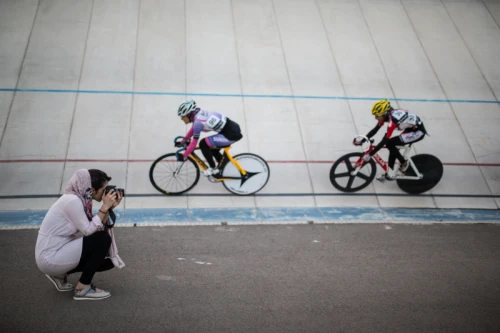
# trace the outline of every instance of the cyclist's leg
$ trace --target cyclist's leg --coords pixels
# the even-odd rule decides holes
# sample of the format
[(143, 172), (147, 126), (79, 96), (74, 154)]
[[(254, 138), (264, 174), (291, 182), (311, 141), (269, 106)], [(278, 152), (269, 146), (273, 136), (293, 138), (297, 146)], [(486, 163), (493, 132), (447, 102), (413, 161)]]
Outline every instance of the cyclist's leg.
[(220, 149), (211, 149), (211, 151), (214, 157), (217, 162), (217, 163), (219, 166), (222, 159), (222, 155), (220, 151)]
[(389, 139), (387, 143), (386, 142), (386, 147), (389, 151), (388, 165), (390, 169), (394, 169), (394, 168), (396, 157), (402, 165), (405, 161), (399, 150), (396, 146), (406, 145), (405, 144), (402, 140), (401, 136), (397, 136)]
[(405, 145), (410, 143), (414, 143), (422, 140), (425, 136), (424, 132), (420, 131), (422, 130), (416, 130), (418, 131), (410, 132), (402, 132), (399, 137), (401, 138), (401, 142)]
[(214, 156), (213, 152), (216, 150), (221, 159), (223, 157), (218, 150), (221, 148), (228, 147), (236, 141), (228, 140), (223, 134), (215, 134), (217, 135), (210, 136), (205, 138), (200, 145), (203, 154), (209, 165), (213, 170), (217, 166), (215, 165)]
[(208, 145), (207, 140), (209, 138), (202, 139), (199, 145), (203, 155), (205, 158), (210, 168), (214, 169), (215, 168), (215, 164), (210, 146)]
[(386, 147), (389, 151), (388, 166), (388, 171), (381, 174), (376, 177), (377, 180), (383, 182), (386, 180), (394, 180), (396, 176), (393, 170), (396, 158), (404, 162), (404, 159), (399, 151), (396, 146), (403, 144), (399, 136), (395, 137), (391, 137), (386, 143)]
[[(409, 132), (403, 132), (399, 137), (402, 143), (402, 145), (406, 145), (412, 143), (414, 143), (420, 141), (424, 138), (425, 134), (423, 131), (419, 130), (415, 131)], [(401, 167), (401, 171), (404, 172), (407, 170), (408, 166), (407, 161), (403, 159), (401, 160), (400, 161)]]

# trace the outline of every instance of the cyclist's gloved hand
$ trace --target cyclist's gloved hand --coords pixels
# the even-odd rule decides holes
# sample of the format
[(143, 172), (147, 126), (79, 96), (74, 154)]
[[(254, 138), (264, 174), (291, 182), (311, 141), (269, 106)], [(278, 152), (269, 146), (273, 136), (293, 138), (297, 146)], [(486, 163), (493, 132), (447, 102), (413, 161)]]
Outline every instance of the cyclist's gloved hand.
[(184, 157), (183, 154), (177, 154), (176, 157), (177, 157), (177, 161), (182, 162), (186, 161), (188, 159)]
[(369, 162), (371, 159), (371, 155), (369, 154), (364, 154), (363, 159), (365, 162)]

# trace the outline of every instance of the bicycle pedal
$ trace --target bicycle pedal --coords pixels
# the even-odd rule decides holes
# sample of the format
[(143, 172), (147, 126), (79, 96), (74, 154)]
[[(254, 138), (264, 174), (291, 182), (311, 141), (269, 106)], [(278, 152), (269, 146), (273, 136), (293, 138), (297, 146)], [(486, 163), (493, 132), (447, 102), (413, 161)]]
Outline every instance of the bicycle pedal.
[(208, 176), (207, 178), (210, 182), (215, 183), (219, 182), (218, 181), (218, 179), (213, 176)]
[(218, 173), (214, 175), (210, 175), (209, 178), (213, 178), (216, 182), (217, 181), (221, 178), (222, 178), (222, 175), (219, 173)]

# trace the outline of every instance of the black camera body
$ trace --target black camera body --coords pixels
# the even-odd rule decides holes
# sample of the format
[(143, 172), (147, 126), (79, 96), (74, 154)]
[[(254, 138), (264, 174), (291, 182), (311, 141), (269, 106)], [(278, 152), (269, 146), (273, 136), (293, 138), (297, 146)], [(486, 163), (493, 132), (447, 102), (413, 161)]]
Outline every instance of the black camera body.
[(122, 188), (117, 188), (117, 187), (113, 185), (109, 185), (105, 188), (104, 193), (106, 196), (108, 192), (113, 189), (115, 192), (116, 193), (120, 192), (122, 195), (123, 198), (125, 195), (125, 190)]

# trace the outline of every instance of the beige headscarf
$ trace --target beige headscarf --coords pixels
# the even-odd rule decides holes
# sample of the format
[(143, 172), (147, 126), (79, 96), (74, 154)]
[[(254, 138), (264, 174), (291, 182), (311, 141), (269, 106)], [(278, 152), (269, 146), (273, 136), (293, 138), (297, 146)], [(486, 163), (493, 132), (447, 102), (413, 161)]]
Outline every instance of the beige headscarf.
[(89, 221), (91, 221), (93, 216), (92, 213), (92, 197), (91, 178), (88, 170), (84, 169), (80, 169), (75, 172), (69, 182), (64, 191), (64, 194), (73, 194), (80, 198), (83, 204), (85, 213)]
[[(93, 217), (92, 212), (92, 195), (91, 178), (87, 169), (81, 169), (76, 171), (70, 180), (64, 191), (65, 194), (73, 194), (80, 198), (83, 204), (85, 213), (89, 221), (91, 221)], [(108, 256), (116, 267), (121, 268), (125, 266), (123, 260), (119, 257), (113, 230), (112, 228), (108, 228), (107, 230), (111, 237), (112, 241), (108, 254)], [(104, 226), (97, 229), (99, 230), (103, 230)]]

